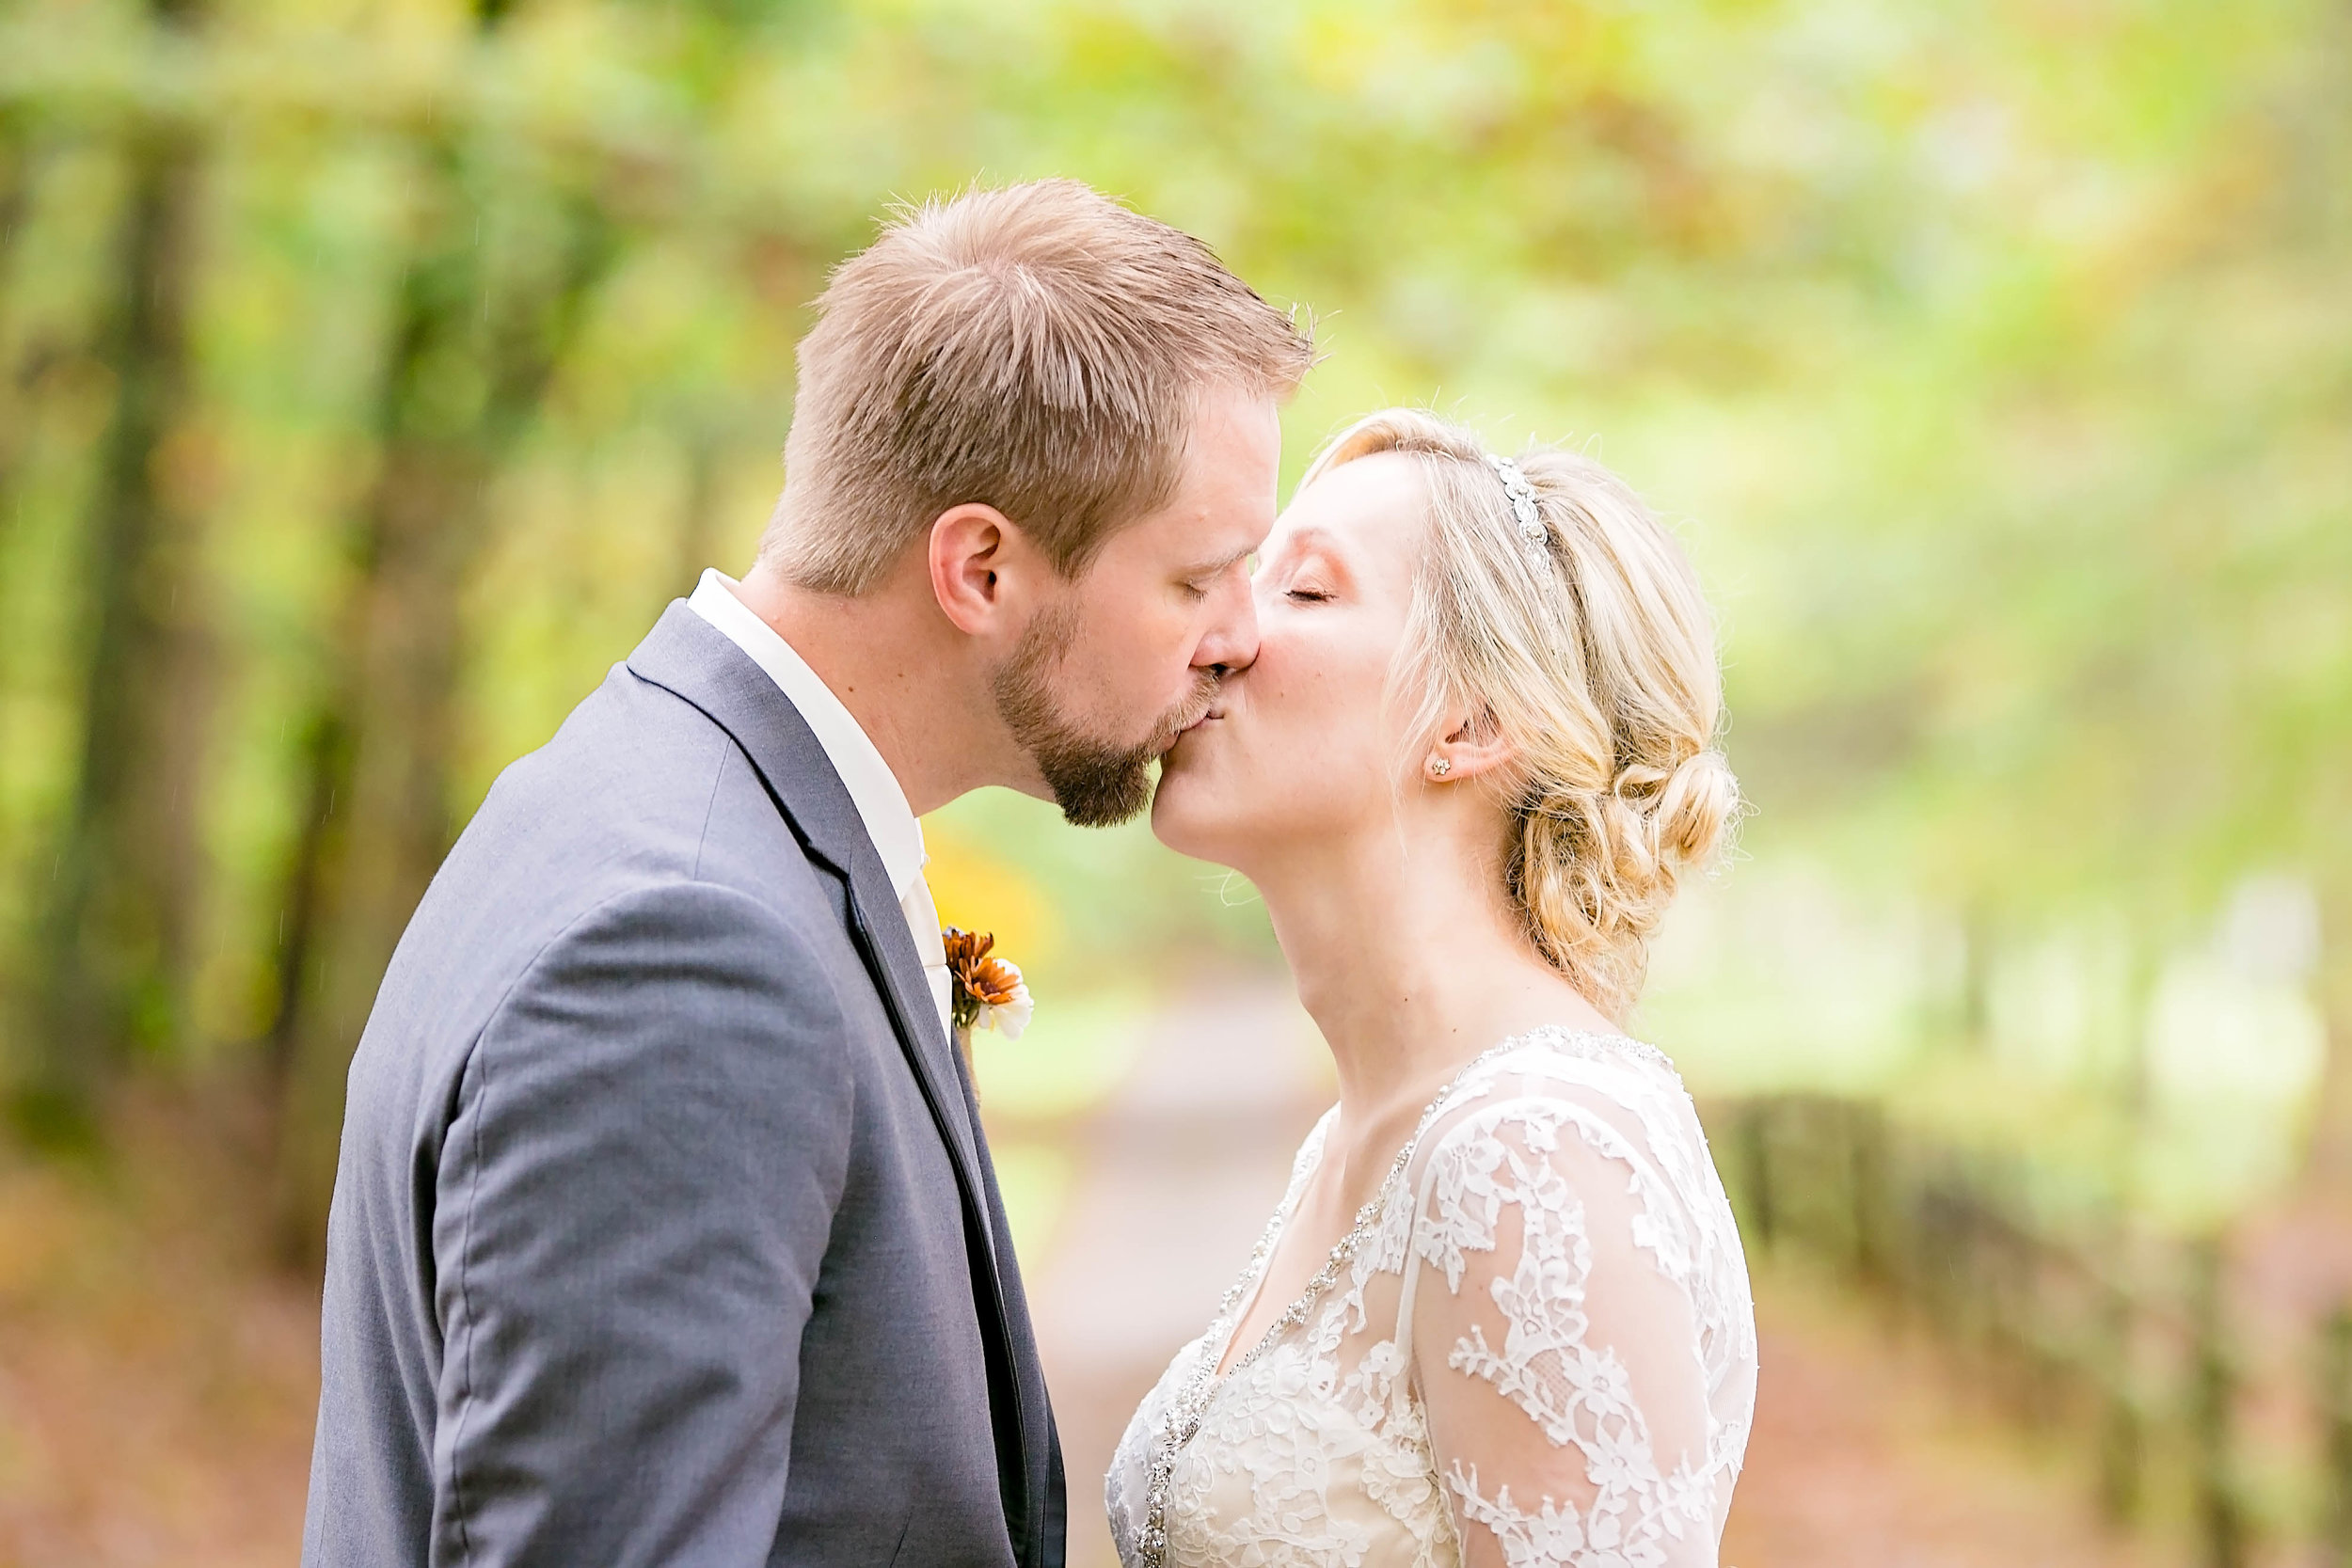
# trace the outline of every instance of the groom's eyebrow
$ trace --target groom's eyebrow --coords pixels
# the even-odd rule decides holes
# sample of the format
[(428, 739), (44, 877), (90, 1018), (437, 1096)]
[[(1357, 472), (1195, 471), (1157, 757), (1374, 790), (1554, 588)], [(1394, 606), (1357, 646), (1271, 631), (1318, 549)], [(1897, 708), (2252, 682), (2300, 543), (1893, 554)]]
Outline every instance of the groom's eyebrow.
[(1189, 570), (1186, 575), (1192, 578), (1201, 578), (1216, 576), (1255, 553), (1255, 546), (1245, 546), (1217, 559), (1199, 564)]

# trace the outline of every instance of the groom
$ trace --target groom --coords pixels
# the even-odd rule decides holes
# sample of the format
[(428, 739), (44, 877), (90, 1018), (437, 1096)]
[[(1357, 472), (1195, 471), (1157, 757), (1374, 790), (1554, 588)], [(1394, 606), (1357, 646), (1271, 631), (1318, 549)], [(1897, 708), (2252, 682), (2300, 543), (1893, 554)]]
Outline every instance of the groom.
[(1077, 824), (1118, 822), (1147, 803), (1150, 764), (1256, 649), (1246, 562), (1273, 520), (1278, 406), (1308, 368), (1309, 343), (1193, 239), (1064, 181), (967, 195), (906, 214), (834, 275), (803, 345), (785, 491), (746, 580), (708, 574), (541, 749), (504, 773), (435, 879), (392, 960), (353, 1064), (328, 1247), (322, 1395), (304, 1552), (310, 1566), (850, 1564), (1041, 1568), (1062, 1560), (1063, 1484), (1056, 1435), (985, 1142), (946, 1020), (948, 980), (916, 816), (986, 784), (1053, 798)]

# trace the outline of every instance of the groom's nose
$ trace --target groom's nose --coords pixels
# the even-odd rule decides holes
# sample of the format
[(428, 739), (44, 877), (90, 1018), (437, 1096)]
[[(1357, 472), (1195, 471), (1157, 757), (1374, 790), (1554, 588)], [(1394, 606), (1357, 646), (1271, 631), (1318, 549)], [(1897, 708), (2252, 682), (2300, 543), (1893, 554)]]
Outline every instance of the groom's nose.
[(1254, 599), (1246, 578), (1239, 580), (1239, 591), (1222, 590), (1218, 611), (1198, 646), (1192, 661), (1196, 668), (1216, 671), (1220, 674), (1247, 668), (1258, 657), (1259, 636)]

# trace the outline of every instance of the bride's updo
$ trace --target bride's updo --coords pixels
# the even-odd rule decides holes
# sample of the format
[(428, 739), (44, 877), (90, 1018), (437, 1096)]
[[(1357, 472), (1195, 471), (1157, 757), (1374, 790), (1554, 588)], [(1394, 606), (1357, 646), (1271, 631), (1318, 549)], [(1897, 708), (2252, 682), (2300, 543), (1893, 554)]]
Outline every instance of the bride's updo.
[(1518, 457), (1544, 539), (1533, 539), (1477, 436), (1423, 412), (1395, 408), (1364, 418), (1324, 449), (1301, 484), (1355, 459), (1390, 451), (1417, 459), (1430, 496), (1429, 525), (1395, 683), (1422, 703), (1407, 731), (1417, 747), (1428, 743), (1447, 709), (1484, 711), (1516, 757), (1501, 784), (1511, 823), (1506, 863), (1509, 895), (1535, 948), (1603, 1012), (1620, 1019), (1641, 990), (1648, 942), (1685, 873), (1711, 864), (1740, 808), (1737, 782), (1716, 742), (1723, 699), (1710, 615), (1694, 571), (1675, 539), (1622, 481), (1597, 462), (1566, 451), (1535, 447)]

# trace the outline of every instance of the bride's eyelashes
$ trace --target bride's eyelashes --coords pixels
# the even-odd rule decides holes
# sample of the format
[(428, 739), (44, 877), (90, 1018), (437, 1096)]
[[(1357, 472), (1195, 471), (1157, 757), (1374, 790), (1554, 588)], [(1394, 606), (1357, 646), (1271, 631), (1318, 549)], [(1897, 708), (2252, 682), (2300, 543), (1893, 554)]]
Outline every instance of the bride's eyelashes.
[(1334, 596), (1324, 590), (1295, 587), (1286, 592), (1285, 597), (1295, 602), (1311, 603), (1327, 602)]

